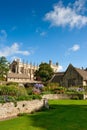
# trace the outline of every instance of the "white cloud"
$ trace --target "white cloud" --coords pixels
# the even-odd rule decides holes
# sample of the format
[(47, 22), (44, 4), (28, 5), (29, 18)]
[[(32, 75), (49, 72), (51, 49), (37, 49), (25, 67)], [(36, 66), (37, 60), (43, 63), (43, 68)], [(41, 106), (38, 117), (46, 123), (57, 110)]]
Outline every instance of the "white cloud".
[(63, 66), (59, 65), (58, 68), (58, 72), (61, 71), (63, 71)]
[(69, 51), (74, 51), (74, 52), (79, 50), (80, 48), (81, 47), (77, 44), (75, 44), (75, 46), (74, 44), (72, 48), (69, 48)]
[(7, 35), (6, 31), (4, 30), (0, 30), (0, 41), (1, 43), (5, 41), (6, 41)]
[(42, 32), (41, 31), (40, 36), (46, 36), (47, 33), (46, 32)]
[(4, 57), (11, 56), (17, 54), (26, 55), (26, 56), (30, 54), (30, 52), (28, 51), (22, 51), (19, 49), (20, 47), (18, 43), (14, 43), (10, 46), (7, 46), (3, 47), (0, 51), (0, 56), (6, 56)]
[(46, 31), (42, 31), (42, 29), (41, 28), (37, 28), (36, 31), (37, 34), (38, 32), (40, 36), (46, 36), (47, 34), (47, 32)]
[(78, 12), (84, 13), (86, 10), (85, 3), (86, 5), (87, 0), (76, 0), (74, 4), (73, 5), (73, 9)]
[(62, 26), (62, 27), (66, 26), (70, 26), (70, 28), (74, 28), (75, 27), (80, 28), (86, 25), (87, 25), (87, 16), (83, 15), (82, 16), (82, 12), (86, 11), (85, 10), (85, 6), (86, 0), (84, 0), (84, 3), (83, 0), (76, 0), (74, 4), (69, 3), (67, 6), (64, 6), (60, 1), (59, 3), (55, 5), (53, 10), (47, 13), (46, 14), (44, 20), (49, 21), (51, 22), (51, 26)]
[(69, 56), (71, 53), (72, 52), (76, 52), (80, 50), (80, 45), (76, 44), (74, 44), (71, 48), (67, 49), (69, 50), (65, 52), (65, 56)]

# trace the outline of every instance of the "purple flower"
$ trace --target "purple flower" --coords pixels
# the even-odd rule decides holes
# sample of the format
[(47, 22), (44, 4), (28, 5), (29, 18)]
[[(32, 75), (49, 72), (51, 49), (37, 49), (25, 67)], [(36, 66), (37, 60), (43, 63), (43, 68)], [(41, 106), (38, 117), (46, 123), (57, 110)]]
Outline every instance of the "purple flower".
[(41, 84), (38, 83), (33, 86), (36, 87), (37, 89), (41, 89), (45, 86), (42, 84)]

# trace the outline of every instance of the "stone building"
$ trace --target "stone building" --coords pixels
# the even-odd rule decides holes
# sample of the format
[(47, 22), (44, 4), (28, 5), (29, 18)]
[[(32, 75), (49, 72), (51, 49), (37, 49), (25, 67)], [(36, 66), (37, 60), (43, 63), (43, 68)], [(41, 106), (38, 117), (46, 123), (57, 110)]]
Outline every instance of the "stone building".
[[(8, 74), (7, 75), (7, 81), (10, 82), (28, 82), (32, 83), (33, 82), (37, 82), (35, 80), (34, 73), (37, 69), (38, 71), (39, 66), (38, 65), (36, 66), (37, 65), (32, 65), (32, 63), (28, 64), (28, 62), (25, 63), (20, 61), (21, 60), (17, 59), (13, 61), (10, 65), (10, 70)], [(52, 68), (54, 72), (57, 72), (58, 68), (58, 63), (54, 64), (52, 64), (52, 61), (49, 61), (49, 63)]]
[(58, 83), (61, 87), (62, 85), (63, 80), (64, 72), (56, 72), (58, 73), (54, 73), (53, 78), (52, 76), (51, 82), (53, 82)]
[(7, 76), (7, 81), (16, 82), (34, 82), (34, 73), (38, 68), (39, 67), (31, 64), (33, 63), (28, 64), (26, 61), (26, 63), (22, 62), (18, 59), (16, 60), (14, 60), (10, 65), (10, 70)]
[(55, 63), (57, 64), (53, 64), (51, 60), (49, 60), (49, 64), (53, 70), (55, 72), (53, 73), (58, 72), (58, 67), (59, 69), (58, 62)]
[(65, 87), (80, 86), (87, 86), (87, 70), (82, 69), (74, 67), (74, 66), (70, 64), (66, 70), (65, 72), (61, 73), (56, 73), (52, 79), (51, 82), (57, 82), (61, 85)]

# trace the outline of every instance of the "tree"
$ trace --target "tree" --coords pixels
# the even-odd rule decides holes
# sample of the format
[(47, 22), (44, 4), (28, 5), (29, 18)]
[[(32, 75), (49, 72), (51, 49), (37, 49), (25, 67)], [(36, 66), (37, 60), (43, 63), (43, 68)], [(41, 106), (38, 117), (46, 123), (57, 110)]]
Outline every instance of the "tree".
[(9, 63), (5, 57), (3, 56), (1, 57), (0, 58), (0, 78), (1, 80), (5, 79), (6, 76), (8, 71), (9, 71)]
[(35, 71), (35, 74), (36, 80), (39, 80), (44, 82), (48, 81), (52, 78), (53, 74), (53, 70), (50, 66), (50, 65), (46, 63), (42, 63), (39, 65), (39, 69)]

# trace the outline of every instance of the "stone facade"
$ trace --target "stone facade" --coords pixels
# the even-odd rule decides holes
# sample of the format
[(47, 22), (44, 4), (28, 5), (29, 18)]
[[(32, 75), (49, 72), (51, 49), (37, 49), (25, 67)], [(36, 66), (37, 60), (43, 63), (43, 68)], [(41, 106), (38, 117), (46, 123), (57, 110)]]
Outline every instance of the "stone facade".
[(70, 99), (71, 97), (69, 95), (65, 94), (46, 94), (45, 96), (44, 94), (42, 98), (45, 99), (52, 100), (65, 99)]
[(67, 69), (63, 77), (63, 86), (69, 87), (76, 86), (80, 86), (78, 87), (83, 86), (87, 86), (87, 71), (82, 68), (83, 69), (77, 68), (75, 67), (70, 64)]
[(7, 117), (7, 119), (10, 118), (14, 117), (21, 113), (30, 113), (38, 110), (42, 108), (44, 104), (43, 105), (43, 100), (34, 100), (30, 101), (23, 101), (17, 102), (17, 106), (15, 106), (15, 104), (13, 102), (1, 104), (0, 102), (0, 120), (6, 119)]
[[(26, 82), (33, 83), (31, 82), (35, 83), (34, 82), (36, 83), (38, 81), (35, 81), (34, 73), (37, 69), (38, 71), (39, 66), (38, 68), (38, 64), (36, 67), (35, 63), (33, 66), (31, 63), (29, 65), (26, 61), (26, 63), (22, 62), (18, 59), (14, 60), (10, 65), (10, 70), (7, 76), (7, 81), (10, 82)], [(49, 63), (55, 73), (56, 72), (58, 71), (58, 63), (54, 64), (52, 64), (52, 61), (49, 61)]]
[(70, 64), (65, 72), (59, 73), (55, 73), (54, 77), (52, 78), (51, 82), (57, 82), (61, 85), (65, 87), (80, 86), (87, 86), (87, 70), (82, 69), (78, 68), (75, 67)]
[(14, 60), (10, 65), (10, 70), (7, 76), (7, 81), (16, 82), (34, 82), (34, 73), (38, 68), (38, 66), (34, 65), (33, 66), (31, 62), (30, 64), (22, 62), (18, 59), (16, 60)]
[(83, 78), (76, 70), (72, 65), (69, 65), (69, 66), (66, 71), (63, 77), (63, 86), (67, 87), (78, 86), (83, 86)]
[(49, 64), (53, 70), (55, 72), (53, 73), (58, 72), (58, 67), (59, 69), (58, 62), (55, 63), (57, 64), (53, 64), (51, 60), (49, 60)]

